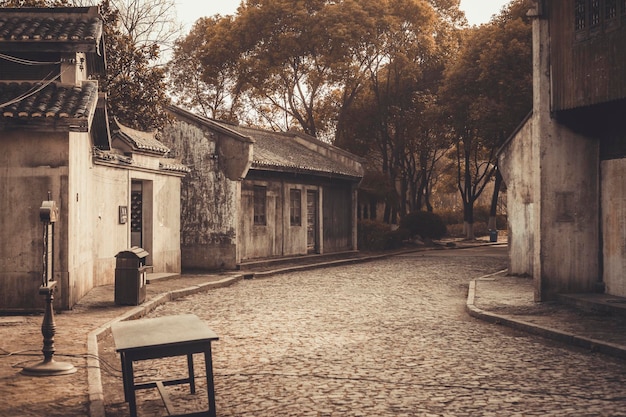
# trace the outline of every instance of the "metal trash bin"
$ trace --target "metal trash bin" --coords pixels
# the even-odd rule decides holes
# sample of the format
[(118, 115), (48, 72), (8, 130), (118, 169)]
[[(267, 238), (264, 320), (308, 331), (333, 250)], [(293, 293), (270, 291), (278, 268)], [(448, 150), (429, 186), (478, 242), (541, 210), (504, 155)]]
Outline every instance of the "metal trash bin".
[(116, 256), (115, 283), (115, 304), (120, 305), (138, 305), (144, 302), (146, 297), (146, 277), (147, 271), (152, 266), (145, 266), (145, 261), (149, 253), (141, 247), (133, 247), (132, 248), (119, 252)]
[(494, 229), (491, 229), (489, 230), (490, 242), (497, 242), (498, 236), (498, 231)]

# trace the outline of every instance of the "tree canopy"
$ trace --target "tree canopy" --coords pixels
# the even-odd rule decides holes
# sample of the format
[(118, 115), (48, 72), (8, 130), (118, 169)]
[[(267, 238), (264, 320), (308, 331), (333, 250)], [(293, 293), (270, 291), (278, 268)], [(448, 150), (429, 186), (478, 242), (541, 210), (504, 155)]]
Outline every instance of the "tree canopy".
[[(295, 128), (312, 135), (329, 140), (333, 140), (343, 111), (352, 105), (356, 94), (366, 80), (404, 47), (412, 45), (405, 58), (414, 61), (432, 52), (436, 44), (434, 37), (437, 33), (435, 14), (432, 5), (424, 0), (345, 0), (341, 2), (322, 0), (251, 0), (241, 4), (236, 15), (231, 17), (216, 16), (198, 21), (188, 36), (177, 44), (170, 70), (180, 101), (205, 111), (208, 116), (229, 115), (232, 119), (234, 111), (256, 124), (260, 123), (284, 130)], [(189, 80), (189, 69), (200, 68), (201, 74), (197, 79)]]

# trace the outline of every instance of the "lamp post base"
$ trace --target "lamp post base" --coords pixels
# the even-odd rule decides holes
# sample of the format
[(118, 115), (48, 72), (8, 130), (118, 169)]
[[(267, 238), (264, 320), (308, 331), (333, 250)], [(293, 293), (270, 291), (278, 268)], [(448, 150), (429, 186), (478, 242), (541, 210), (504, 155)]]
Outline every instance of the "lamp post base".
[(57, 362), (53, 360), (47, 361), (45, 360), (41, 362), (34, 365), (23, 368), (21, 372), (22, 375), (33, 376), (51, 376), (68, 375), (77, 372), (77, 370), (72, 364), (63, 362)]

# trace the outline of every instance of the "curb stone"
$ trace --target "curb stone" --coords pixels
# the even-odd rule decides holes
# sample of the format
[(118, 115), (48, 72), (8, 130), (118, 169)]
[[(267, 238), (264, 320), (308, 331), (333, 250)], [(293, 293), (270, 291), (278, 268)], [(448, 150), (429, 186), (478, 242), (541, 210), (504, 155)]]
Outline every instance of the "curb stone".
[(491, 323), (505, 326), (531, 334), (536, 335), (565, 344), (587, 349), (593, 352), (598, 352), (621, 359), (626, 359), (626, 346), (616, 344), (595, 339), (589, 338), (553, 328), (517, 319), (511, 316), (498, 314), (486, 311), (479, 308), (475, 305), (476, 287), (476, 282), (502, 273), (502, 271), (497, 273), (471, 280), (469, 284), (468, 294), (466, 304), (466, 311), (473, 317)]

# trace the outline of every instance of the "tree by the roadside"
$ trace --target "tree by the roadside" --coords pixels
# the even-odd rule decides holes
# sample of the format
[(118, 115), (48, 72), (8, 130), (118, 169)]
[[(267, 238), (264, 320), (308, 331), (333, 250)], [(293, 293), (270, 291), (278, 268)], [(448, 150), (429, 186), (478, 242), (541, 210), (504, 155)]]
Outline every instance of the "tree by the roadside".
[[(241, 89), (237, 87), (238, 69), (237, 65), (238, 57), (238, 49), (233, 43), (229, 35), (232, 23), (232, 18), (215, 16), (198, 19), (187, 36), (179, 39), (175, 44), (173, 57), (168, 66), (170, 85), (170, 91), (179, 105), (196, 111), (207, 117), (236, 122), (243, 110), (241, 103)], [(221, 57), (221, 63), (217, 60), (213, 62), (204, 59), (204, 50)]]
[[(496, 151), (524, 118), (531, 108), (532, 91), (531, 28), (530, 19), (525, 15), (530, 7), (530, 0), (515, 0), (488, 24), (468, 29), (465, 34), (459, 55), (449, 62), (440, 100), (445, 103), (449, 124), (454, 131), (457, 184), (463, 203), (465, 233), (468, 239), (474, 239), (474, 204), (496, 173)], [(499, 190), (500, 181), (496, 181), (495, 193)]]
[(379, 36), (369, 46), (369, 58), (364, 66), (367, 77), (353, 107), (347, 110), (348, 116), (338, 133), (338, 144), (356, 153), (368, 157), (369, 169), (377, 171), (387, 180), (379, 183), (387, 190), (373, 194), (385, 195), (383, 221), (394, 223), (405, 214), (422, 209), (423, 204), (430, 210), (430, 193), (433, 172), (438, 160), (448, 147), (446, 130), (437, 127), (441, 124), (437, 93), (442, 79), (443, 65), (447, 56), (456, 45), (455, 34), (462, 17), (456, 1), (411, 2), (407, 1), (388, 4), (377, 27), (384, 28)]
[[(288, 130), (294, 128), (323, 139), (332, 140), (340, 109), (349, 101), (360, 84), (359, 64), (368, 57), (365, 48), (377, 33), (370, 14), (380, 9), (373, 0), (339, 2), (292, 0), (256, 0), (243, 3), (235, 16), (217, 16), (198, 21), (188, 36), (177, 44), (170, 70), (175, 82), (176, 94), (182, 102), (217, 115), (232, 115), (232, 107), (238, 107), (239, 118), (279, 130)], [(185, 79), (185, 69), (190, 66), (201, 69), (200, 77), (194, 80)]]
[[(166, 89), (164, 67), (152, 65), (159, 58), (160, 48), (158, 40), (148, 40), (142, 38), (144, 32), (140, 31), (133, 32), (133, 27), (120, 26), (121, 11), (112, 6), (109, 0), (104, 0), (100, 6), (100, 11), (105, 20), (105, 37), (107, 68), (106, 75), (100, 80), (103, 85), (102, 89), (107, 92), (109, 109), (112, 115), (125, 125), (144, 131), (157, 130), (167, 122), (168, 118), (165, 108), (170, 102)], [(143, 6), (146, 10), (154, 4), (143, 1)], [(157, 4), (168, 0), (157, 0)], [(122, 27), (126, 27), (126, 31), (122, 31)], [(137, 24), (136, 28), (143, 27)]]

